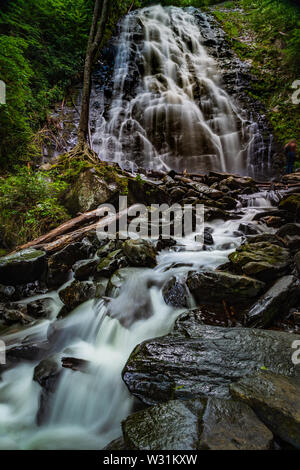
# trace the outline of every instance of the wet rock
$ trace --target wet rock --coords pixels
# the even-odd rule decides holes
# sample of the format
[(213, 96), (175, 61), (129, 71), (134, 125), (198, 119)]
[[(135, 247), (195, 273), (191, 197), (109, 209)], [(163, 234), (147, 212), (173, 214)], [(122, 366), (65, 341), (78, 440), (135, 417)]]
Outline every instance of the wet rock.
[(191, 307), (191, 303), (189, 291), (185, 283), (179, 280), (175, 277), (173, 277), (167, 281), (163, 287), (162, 294), (165, 301), (167, 305), (170, 305), (176, 308), (180, 308), (184, 307), (188, 308)]
[(220, 398), (229, 396), (229, 385), (247, 374), (265, 367), (274, 372), (289, 376), (295, 375), (297, 366), (291, 361), (291, 344), (300, 337), (295, 334), (274, 331), (244, 328), (228, 328), (204, 325), (195, 315), (190, 316), (190, 312), (186, 312), (179, 317), (172, 332), (164, 337), (146, 341), (137, 346), (132, 353), (123, 371), (123, 379), (130, 392), (145, 403), (150, 405), (174, 399), (184, 399), (197, 398), (203, 396), (215, 396)]
[(108, 254), (105, 258), (101, 259), (96, 269), (98, 277), (106, 277), (108, 278), (117, 270), (128, 266), (128, 262), (126, 258), (122, 249), (118, 249)]
[(127, 279), (135, 274), (141, 273), (144, 272), (144, 268), (138, 268), (126, 267), (128, 268), (123, 268), (116, 271), (111, 277), (108, 282), (105, 294), (106, 296), (114, 298), (118, 296), (120, 292), (120, 290), (122, 286)]
[(205, 227), (204, 230), (204, 244), (209, 246), (214, 245), (214, 241), (213, 237), (211, 233), (211, 229), (209, 227)]
[(270, 217), (280, 217), (286, 223), (293, 222), (294, 218), (294, 217), (291, 213), (286, 210), (270, 209), (257, 213), (253, 218), (253, 221), (256, 221)]
[(54, 392), (56, 388), (58, 379), (62, 371), (62, 366), (61, 368), (60, 360), (58, 356), (54, 356), (43, 360), (35, 367), (34, 372), (33, 380), (39, 383), (39, 385), (47, 391)]
[(285, 222), (281, 217), (271, 216), (269, 217), (267, 217), (261, 220), (264, 222), (265, 222), (268, 227), (272, 227), (277, 228), (282, 226)]
[(5, 286), (1, 284), (0, 285), (0, 302), (7, 302), (11, 301), (15, 293), (15, 287), (11, 286)]
[(214, 207), (205, 207), (204, 220), (208, 222), (217, 219), (228, 220), (231, 218), (231, 214), (230, 214), (224, 210)]
[(53, 299), (49, 297), (50, 298), (45, 298), (30, 302), (26, 304), (27, 306), (27, 314), (32, 317), (36, 319), (43, 318), (47, 318), (50, 316), (53, 306)]
[(177, 243), (175, 239), (170, 238), (168, 239), (158, 239), (155, 244), (155, 241), (154, 244), (155, 248), (157, 251), (161, 251), (172, 247), (176, 245)]
[(289, 270), (291, 260), (290, 259), (290, 254), (288, 250), (277, 245), (266, 242), (259, 242), (257, 243), (247, 243), (238, 248), (235, 252), (229, 255), (229, 259), (233, 270), (238, 273), (253, 276), (263, 281), (269, 281), (285, 273)]
[(298, 252), (297, 252), (294, 258), (294, 262), (297, 270), (297, 272), (300, 276), (300, 251)]
[(103, 450), (108, 450), (112, 451), (119, 450), (127, 450), (123, 437), (119, 437), (121, 438), (116, 439), (108, 444)]
[(291, 276), (285, 276), (279, 279), (249, 310), (246, 317), (246, 321), (247, 325), (259, 327), (266, 327), (271, 325), (274, 319), (285, 313), (287, 316), (290, 309), (298, 304), (300, 297), (300, 282), (295, 277), (290, 275)]
[(43, 279), (46, 273), (46, 254), (44, 251), (32, 249), (28, 249), (0, 258), (0, 283), (7, 286), (28, 283), (34, 281)]
[(30, 316), (27, 315), (27, 310), (26, 306), (22, 306), (18, 305), (14, 306), (13, 304), (0, 304), (0, 319), (4, 324), (9, 326), (12, 325), (19, 323), (19, 324), (24, 325), (30, 324), (33, 320)]
[(292, 214), (294, 220), (299, 220), (300, 218), (300, 194), (293, 194), (286, 197), (280, 202), (279, 207), (280, 209), (288, 212)]
[(117, 186), (112, 184), (108, 185), (103, 178), (100, 178), (94, 170), (90, 169), (80, 174), (78, 179), (66, 196), (64, 203), (70, 213), (75, 216), (79, 212), (87, 212), (95, 209), (102, 204), (110, 200), (113, 195), (117, 192)]
[(190, 187), (200, 194), (201, 197), (205, 196), (210, 198), (211, 199), (216, 200), (221, 199), (225, 196), (222, 192), (212, 188), (207, 185), (200, 183), (196, 182), (192, 182), (188, 184)]
[(296, 224), (290, 223), (285, 225), (278, 230), (276, 234), (279, 238), (284, 240), (285, 246), (292, 250), (292, 251), (300, 249), (300, 224)]
[(98, 300), (98, 298), (102, 298), (106, 293), (107, 287), (109, 280), (106, 278), (99, 278), (95, 284), (96, 290), (95, 296)]
[(197, 400), (192, 400), (184, 402), (177, 400), (155, 406), (131, 415), (122, 424), (123, 434), (126, 448), (134, 450), (196, 450), (199, 439), (198, 430), (198, 422), (201, 418), (204, 411), (205, 401)]
[[(168, 193), (164, 188), (146, 180), (142, 180), (134, 178), (128, 178), (128, 204), (141, 203), (147, 205), (169, 203), (170, 201), (170, 197)], [(170, 179), (172, 180), (174, 184), (174, 180)]]
[(130, 264), (131, 265), (137, 267), (147, 267), (152, 268), (156, 266), (156, 255), (157, 253), (152, 243), (146, 240), (139, 239), (135, 240), (130, 239), (123, 243), (123, 250)]
[(95, 297), (96, 289), (95, 285), (91, 282), (87, 281), (82, 282), (78, 281), (74, 281), (65, 288), (59, 292), (59, 296), (62, 301), (65, 305), (59, 316), (60, 317), (64, 316), (67, 313), (73, 310), (78, 306), (84, 302), (91, 299), (91, 298)]
[(75, 278), (76, 279), (81, 281), (86, 280), (95, 273), (99, 260), (91, 259), (93, 260), (81, 260), (75, 263), (73, 267), (74, 274)]
[(70, 270), (75, 263), (80, 260), (88, 258), (95, 253), (95, 249), (89, 240), (84, 239), (80, 242), (76, 242), (71, 244), (67, 246), (62, 250), (54, 254), (49, 258), (48, 263), (48, 275), (47, 282), (49, 286), (54, 287), (58, 287), (64, 283), (68, 280)]
[(238, 276), (224, 272), (215, 271), (217, 272), (210, 271), (212, 272), (203, 272), (190, 274), (187, 279), (187, 285), (190, 291), (194, 296), (196, 300), (199, 304), (207, 302), (212, 303), (226, 300), (235, 304), (256, 297), (261, 292), (265, 284), (255, 279), (244, 276)]
[(258, 419), (249, 406), (230, 400), (223, 400), (212, 398), (208, 400), (203, 399), (182, 401), (177, 400), (154, 406), (129, 416), (122, 424), (125, 448), (132, 450), (266, 450), (271, 448), (273, 436), (266, 426)]
[(244, 377), (238, 382), (231, 385), (230, 389), (232, 396), (249, 405), (266, 425), (278, 436), (284, 441), (300, 449), (300, 384), (299, 377), (295, 378), (287, 377), (267, 371), (261, 371), (247, 377)]
[(264, 233), (260, 233), (262, 234), (253, 235), (249, 235), (248, 234), (246, 243), (252, 244), (250, 243), (256, 243), (267, 242), (271, 244), (276, 245), (283, 247), (285, 247), (283, 240), (278, 237), (278, 236), (274, 234)]
[(49, 417), (51, 410), (51, 400), (57, 388), (62, 371), (62, 369), (59, 358), (58, 356), (54, 356), (44, 359), (35, 367), (33, 380), (37, 382), (42, 388), (39, 400), (39, 407), (37, 415), (37, 422), (39, 426)]
[(231, 400), (223, 400), (215, 398), (209, 398), (202, 420), (202, 433), (200, 439), (200, 450), (267, 450), (271, 448), (273, 443), (273, 434), (257, 417), (250, 407), (246, 406), (242, 403)]
[(239, 231), (246, 235), (255, 235), (259, 233), (258, 229), (256, 228), (258, 227), (253, 224), (249, 223), (241, 223), (238, 228)]

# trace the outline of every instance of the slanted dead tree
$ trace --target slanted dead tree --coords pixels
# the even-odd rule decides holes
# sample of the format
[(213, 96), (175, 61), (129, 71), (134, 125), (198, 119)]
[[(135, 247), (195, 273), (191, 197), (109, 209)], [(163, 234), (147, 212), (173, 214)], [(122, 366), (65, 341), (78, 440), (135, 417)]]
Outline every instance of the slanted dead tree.
[(88, 159), (92, 164), (97, 164), (98, 160), (98, 156), (91, 148), (88, 142), (89, 134), (89, 124), (90, 102), (91, 88), (92, 72), (92, 68), (102, 42), (105, 33), (105, 29), (110, 15), (111, 0), (95, 0), (94, 12), (90, 29), (85, 61), (83, 83), (82, 101), (78, 131), (78, 143), (68, 154), (68, 158), (72, 159), (77, 157)]

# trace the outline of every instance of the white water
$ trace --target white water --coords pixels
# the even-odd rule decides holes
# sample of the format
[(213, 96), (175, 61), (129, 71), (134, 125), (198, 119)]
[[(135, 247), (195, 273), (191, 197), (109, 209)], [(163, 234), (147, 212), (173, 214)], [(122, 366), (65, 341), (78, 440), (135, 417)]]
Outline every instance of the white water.
[[(134, 346), (146, 339), (167, 334), (181, 310), (166, 306), (162, 296), (162, 285), (171, 275), (183, 276), (191, 269), (213, 269), (227, 261), (227, 257), (242, 241), (235, 233), (240, 223), (250, 221), (257, 211), (272, 205), (263, 194), (250, 197), (241, 219), (224, 222), (220, 220), (208, 225), (213, 229), (214, 245), (206, 251), (199, 249), (191, 238), (186, 239), (181, 247), (160, 253), (157, 267), (153, 270), (137, 269), (133, 271), (118, 295), (107, 307), (102, 300), (85, 302), (64, 320), (60, 336), (61, 353), (57, 357), (72, 356), (89, 361), (89, 368), (84, 372), (64, 370), (50, 404), (50, 414), (40, 427), (36, 423), (41, 387), (32, 380), (35, 366), (39, 363), (25, 362), (2, 374), (0, 384), (0, 449), (100, 449), (113, 439), (121, 435), (120, 423), (132, 412), (133, 400), (121, 379), (121, 372)], [(191, 13), (177, 8), (163, 9), (157, 6), (135, 12), (124, 19), (115, 68), (113, 98), (108, 120), (99, 114), (92, 143), (101, 156), (125, 165), (161, 168), (213, 169), (247, 173), (247, 160), (251, 155), (251, 136), (229, 97), (221, 88), (214, 60), (208, 56), (202, 44), (202, 34)], [(5, 339), (9, 347), (47, 338), (47, 332), (53, 325), (61, 304), (57, 292), (52, 292), (53, 311), (50, 319), (38, 322), (33, 326), (11, 334)], [(137, 84), (132, 97), (128, 89), (128, 80), (133, 72), (132, 63), (138, 66)], [(143, 39), (135, 42), (135, 32), (139, 32)]]
[[(84, 372), (64, 370), (57, 389), (50, 404), (51, 410), (49, 417), (39, 428), (36, 424), (36, 416), (39, 405), (40, 386), (32, 380), (34, 368), (37, 364), (25, 362), (2, 374), (0, 385), (0, 449), (101, 449), (109, 442), (121, 435), (120, 423), (132, 412), (133, 400), (121, 379), (121, 372), (133, 348), (143, 340), (163, 335), (169, 331), (178, 315), (183, 311), (166, 306), (161, 293), (162, 283), (172, 275), (183, 276), (191, 269), (206, 270), (215, 268), (226, 261), (228, 256), (241, 242), (241, 238), (234, 235), (240, 223), (250, 221), (261, 207), (263, 202), (254, 195), (249, 206), (243, 210), (244, 215), (241, 219), (228, 221), (217, 220), (208, 225), (213, 230), (214, 244), (208, 251), (195, 250), (195, 245), (190, 238), (186, 239), (180, 248), (170, 251), (163, 251), (158, 257), (158, 265), (154, 270), (138, 268), (132, 271), (117, 297), (109, 305), (110, 316), (106, 316), (107, 308), (102, 300), (86, 302), (65, 319), (64, 349), (58, 356), (76, 357), (90, 361), (89, 368)], [(39, 336), (44, 338), (49, 324), (55, 320), (51, 319), (19, 333), (18, 341), (14, 336), (15, 343), (29, 336), (40, 328)], [(56, 303), (53, 312), (58, 312), (59, 303), (57, 293), (51, 293)], [(68, 326), (75, 328), (76, 333), (71, 340), (67, 333)], [(127, 329), (120, 324), (131, 316), (133, 320)], [(265, 206), (269, 203), (264, 198)]]
[[(234, 104), (228, 95), (222, 88), (214, 59), (208, 55), (205, 48), (202, 44), (204, 39), (201, 30), (191, 10), (184, 10), (175, 7), (163, 8), (159, 5), (136, 11), (125, 18), (121, 30), (113, 80), (114, 87), (107, 119), (97, 109), (92, 140), (93, 147), (99, 154), (102, 159), (116, 161), (122, 166), (127, 166), (134, 169), (138, 166), (146, 168), (188, 170), (201, 172), (211, 169), (249, 175), (254, 142), (257, 138), (257, 129), (243, 120)], [(202, 18), (206, 28), (211, 28), (204, 14)]]

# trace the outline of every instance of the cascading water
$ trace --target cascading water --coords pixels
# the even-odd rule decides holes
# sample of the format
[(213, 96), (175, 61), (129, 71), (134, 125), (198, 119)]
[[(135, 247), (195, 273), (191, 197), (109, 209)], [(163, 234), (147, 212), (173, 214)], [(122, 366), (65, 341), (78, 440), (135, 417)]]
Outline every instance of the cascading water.
[[(132, 412), (134, 401), (121, 379), (121, 371), (134, 347), (145, 339), (161, 336), (167, 333), (182, 310), (168, 306), (163, 299), (162, 286), (166, 280), (173, 276), (185, 276), (191, 269), (202, 270), (213, 269), (227, 261), (227, 257), (240, 244), (242, 239), (238, 234), (239, 223), (251, 221), (257, 212), (268, 206), (269, 202), (258, 194), (251, 196), (251, 202), (247, 203), (247, 207), (238, 209), (244, 214), (240, 219), (226, 221), (218, 220), (207, 224), (214, 236), (214, 245), (207, 250), (195, 250), (195, 245), (190, 236), (183, 240), (177, 249), (163, 251), (158, 257), (158, 264), (155, 269), (131, 268), (120, 291), (115, 293), (115, 297), (107, 306), (104, 300), (91, 300), (78, 307), (65, 319), (58, 345), (61, 352), (56, 355), (59, 363), (62, 357), (75, 357), (88, 361), (88, 367), (83, 371), (63, 370), (54, 394), (48, 398), (46, 415), (38, 427), (36, 419), (39, 407), (41, 388), (33, 379), (34, 369), (39, 362), (25, 362), (2, 374), (0, 385), (0, 449), (101, 449), (109, 442), (121, 434), (120, 423)], [(57, 292), (53, 292), (53, 314), (49, 320), (39, 322), (34, 326), (4, 338), (8, 345), (15, 346), (30, 338), (42, 340), (47, 336), (62, 304)]]
[[(191, 10), (172, 7), (164, 8), (158, 5), (133, 12), (125, 18), (122, 25), (114, 71), (111, 105), (107, 113), (96, 115), (93, 128), (92, 145), (102, 158), (118, 162), (122, 166), (134, 168), (139, 166), (145, 168), (186, 170), (202, 172), (211, 169), (249, 175), (249, 163), (257, 133), (253, 134), (253, 125), (243, 119), (230, 97), (222, 88), (214, 59), (208, 55), (203, 44), (204, 40), (201, 30)], [(204, 14), (203, 19), (209, 29), (209, 24)]]
[[(121, 371), (135, 345), (146, 339), (167, 334), (181, 310), (166, 305), (162, 293), (162, 284), (173, 275), (183, 276), (192, 269), (201, 270), (213, 269), (227, 261), (229, 255), (243, 240), (237, 230), (241, 222), (250, 222), (258, 211), (271, 204), (263, 195), (249, 195), (235, 220), (216, 220), (208, 225), (213, 234), (214, 245), (205, 250), (195, 250), (195, 243), (189, 237), (174, 249), (161, 252), (156, 269), (134, 268), (113, 300), (107, 305), (105, 299), (87, 301), (67, 316), (56, 342), (58, 361), (65, 356), (86, 360), (89, 366), (83, 371), (63, 370), (56, 389), (47, 402), (47, 412), (38, 427), (37, 420), (41, 388), (33, 379), (34, 370), (39, 361), (20, 364), (2, 374), (0, 384), (0, 449), (101, 449), (111, 440), (121, 435), (120, 423), (132, 411), (134, 402), (121, 379)], [(125, 164), (159, 168), (216, 169), (246, 173), (250, 138), (245, 124), (228, 96), (219, 85), (214, 60), (208, 56), (202, 44), (201, 32), (189, 11), (176, 8), (163, 9), (157, 6), (131, 13), (124, 20), (115, 70), (113, 97), (108, 119), (99, 114), (93, 141), (94, 148), (109, 159)], [(7, 345), (12, 347), (33, 339), (44, 341), (51, 332), (62, 303), (57, 292), (45, 294), (53, 300), (52, 317), (4, 338)], [(132, 77), (136, 78), (135, 85), (129, 83)]]

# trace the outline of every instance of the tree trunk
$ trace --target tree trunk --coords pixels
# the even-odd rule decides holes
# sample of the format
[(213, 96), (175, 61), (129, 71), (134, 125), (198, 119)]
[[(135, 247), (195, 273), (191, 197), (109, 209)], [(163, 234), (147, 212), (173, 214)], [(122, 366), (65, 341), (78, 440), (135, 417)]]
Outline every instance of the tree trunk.
[(82, 101), (80, 119), (78, 130), (78, 144), (86, 144), (89, 133), (89, 115), (90, 105), (91, 83), (92, 68), (95, 57), (103, 39), (107, 22), (109, 16), (110, 4), (110, 0), (96, 0), (95, 3), (93, 18), (90, 30), (88, 44), (86, 54), (84, 70), (84, 75)]

